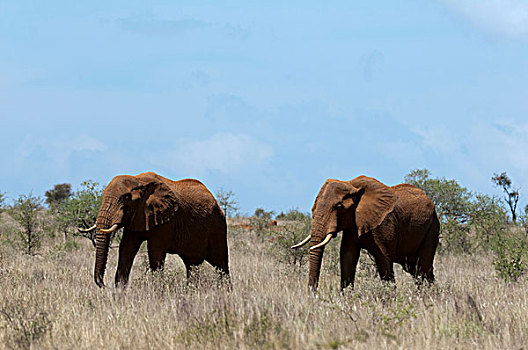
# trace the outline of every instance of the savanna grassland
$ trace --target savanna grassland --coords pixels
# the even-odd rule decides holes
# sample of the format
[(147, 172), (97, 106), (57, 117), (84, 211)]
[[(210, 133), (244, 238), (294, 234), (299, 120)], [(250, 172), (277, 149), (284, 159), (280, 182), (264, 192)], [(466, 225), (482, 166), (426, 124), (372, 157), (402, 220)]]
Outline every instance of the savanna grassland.
[(99, 289), (93, 281), (94, 249), (89, 240), (79, 237), (66, 240), (58, 235), (46, 238), (36, 255), (24, 254), (5, 241), (0, 247), (0, 348), (77, 349), (107, 348), (118, 349), (189, 348), (234, 349), (316, 349), (337, 348), (382, 349), (386, 348), (425, 349), (481, 348), (490, 349), (523, 349), (528, 343), (528, 281), (525, 276), (513, 281), (497, 277), (493, 253), (439, 252), (435, 261), (436, 284), (418, 288), (410, 277), (396, 264), (396, 285), (381, 283), (369, 255), (362, 253), (354, 290), (339, 291), (338, 242), (332, 241), (325, 252), (318, 296), (307, 293), (307, 251), (292, 259), (280, 238), (281, 222), (276, 228), (229, 225), (230, 264), (233, 288), (218, 286), (215, 273), (209, 265), (201, 266), (194, 284), (187, 285), (184, 267), (177, 256), (168, 256), (165, 271), (155, 274), (145, 271), (148, 264), (146, 249), (142, 247), (133, 266), (130, 283), (124, 291), (115, 289), (112, 284), (116, 266), (117, 249), (111, 249), (106, 276), (107, 288)]

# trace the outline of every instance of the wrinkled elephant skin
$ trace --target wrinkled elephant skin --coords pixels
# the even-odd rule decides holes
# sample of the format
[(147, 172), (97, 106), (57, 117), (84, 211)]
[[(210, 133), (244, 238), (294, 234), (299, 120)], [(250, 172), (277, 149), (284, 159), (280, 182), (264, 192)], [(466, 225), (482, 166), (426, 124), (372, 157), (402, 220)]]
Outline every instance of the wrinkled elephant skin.
[(96, 222), (96, 255), (94, 273), (94, 280), (101, 288), (104, 284), (104, 274), (108, 255), (111, 233), (119, 227), (124, 229), (119, 248), (118, 264), (115, 279), (116, 286), (125, 286), (128, 281), (132, 263), (143, 241), (147, 241), (148, 256), (151, 270), (162, 269), (167, 254), (178, 254), (182, 259), (187, 269), (187, 277), (193, 266), (206, 261), (219, 270), (221, 275), (229, 275), (228, 262), (227, 229), (225, 216), (213, 196), (201, 182), (191, 179), (172, 181), (154, 173), (150, 172), (134, 176), (123, 175), (115, 177), (104, 190), (102, 202)]
[(328, 179), (322, 187), (316, 199), (312, 210), (313, 222), (310, 238), (310, 254), (309, 287), (314, 292), (318, 286), (321, 263), (325, 244), (340, 231), (343, 235), (340, 251), (341, 281), (341, 289), (353, 284), (360, 250), (365, 249), (374, 257), (380, 277), (384, 280), (394, 281), (393, 263), (398, 263), (419, 282), (424, 279), (430, 282), (434, 281), (433, 261), (439, 238), (439, 223), (432, 200), (421, 190), (409, 184), (402, 184), (389, 187), (370, 177), (360, 176), (350, 181), (341, 181)]

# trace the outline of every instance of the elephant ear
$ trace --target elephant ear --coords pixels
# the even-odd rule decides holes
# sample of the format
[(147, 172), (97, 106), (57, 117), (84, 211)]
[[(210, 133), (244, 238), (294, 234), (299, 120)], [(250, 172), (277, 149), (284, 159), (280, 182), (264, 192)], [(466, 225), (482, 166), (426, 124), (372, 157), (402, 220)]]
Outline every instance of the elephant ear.
[(149, 174), (149, 176), (138, 176), (142, 184), (141, 194), (143, 205), (139, 207), (131, 223), (131, 229), (135, 231), (147, 231), (158, 225), (168, 222), (176, 213), (179, 207), (177, 196), (165, 181), (164, 179), (158, 176), (153, 176)]
[(361, 235), (369, 231), (374, 229), (380, 225), (389, 213), (393, 211), (397, 198), (395, 191), (391, 188), (372, 178), (364, 176), (361, 176), (351, 181), (352, 185), (363, 190), (363, 194), (356, 209), (356, 222), (358, 229), (358, 234)]

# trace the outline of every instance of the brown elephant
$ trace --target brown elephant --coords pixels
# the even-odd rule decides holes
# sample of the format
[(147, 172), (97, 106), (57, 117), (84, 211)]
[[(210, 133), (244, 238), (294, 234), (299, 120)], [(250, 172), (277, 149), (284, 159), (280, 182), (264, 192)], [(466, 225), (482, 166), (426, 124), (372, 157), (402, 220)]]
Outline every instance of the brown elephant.
[(340, 251), (341, 285), (342, 290), (354, 282), (356, 268), (361, 248), (365, 249), (374, 257), (380, 277), (384, 280), (394, 281), (393, 263), (398, 263), (419, 282), (424, 279), (434, 282), (433, 261), (439, 238), (439, 223), (432, 200), (421, 190), (409, 184), (401, 184), (389, 187), (370, 177), (360, 176), (350, 181), (342, 181), (329, 179), (325, 182), (316, 198), (312, 211), (313, 222), (310, 236), (291, 248), (297, 248), (310, 241), (310, 264), (308, 285), (310, 290), (317, 291), (324, 246), (341, 230), (343, 234)]
[(118, 264), (115, 279), (116, 286), (125, 286), (128, 281), (132, 264), (142, 242), (147, 241), (148, 256), (151, 270), (162, 269), (167, 254), (178, 254), (186, 265), (188, 279), (192, 267), (206, 260), (223, 275), (229, 276), (228, 259), (227, 228), (225, 216), (211, 193), (200, 181), (192, 179), (173, 181), (151, 172), (133, 176), (124, 175), (116, 176), (104, 190), (101, 207), (94, 226), (88, 230), (96, 229), (96, 254), (94, 274), (95, 283), (100, 287), (104, 286), (104, 274), (108, 255), (111, 233), (119, 228), (124, 227), (122, 239), (119, 248)]

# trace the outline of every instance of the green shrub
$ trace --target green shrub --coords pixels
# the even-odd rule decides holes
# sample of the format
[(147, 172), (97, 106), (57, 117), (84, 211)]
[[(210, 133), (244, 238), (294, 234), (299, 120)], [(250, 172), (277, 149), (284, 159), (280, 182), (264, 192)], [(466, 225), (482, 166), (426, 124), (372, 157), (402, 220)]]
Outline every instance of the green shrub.
[(18, 225), (15, 229), (16, 236), (19, 238), (19, 242), (24, 250), (29, 255), (34, 255), (41, 244), (42, 239), (46, 230), (44, 223), (43, 216), (44, 215), (41, 198), (30, 195), (20, 195), (15, 201), (9, 211), (9, 215), (15, 220)]
[(517, 281), (525, 272), (527, 268), (526, 263), (528, 256), (528, 242), (518, 237), (508, 237), (506, 234), (502, 233), (495, 239), (494, 250), (496, 256), (494, 262), (495, 269), (499, 277), (508, 281)]
[(79, 233), (76, 228), (87, 228), (92, 226), (95, 222), (101, 205), (103, 189), (94, 181), (88, 180), (81, 183), (80, 188), (70, 196), (58, 204), (53, 207), (56, 212), (56, 222), (59, 230), (63, 232), (67, 241), (69, 234), (85, 237), (91, 240), (95, 247), (95, 231), (84, 233)]
[(0, 213), (2, 213), (3, 212), (5, 208), (4, 205), (6, 198), (6, 197), (5, 193), (0, 192)]
[(267, 211), (261, 208), (257, 208), (254, 213), (254, 214), (250, 219), (250, 226), (257, 231), (257, 235), (262, 236), (267, 236), (269, 232), (270, 223), (272, 222), (272, 218), (274, 213), (273, 211)]
[(306, 248), (295, 249), (291, 249), (291, 246), (298, 243), (310, 234), (311, 226), (311, 219), (305, 217), (304, 219), (296, 221), (288, 222), (278, 227), (271, 235), (270, 240), (272, 244), (270, 248), (272, 252), (280, 262), (295, 266), (302, 266), (306, 264), (308, 260), (308, 253)]

